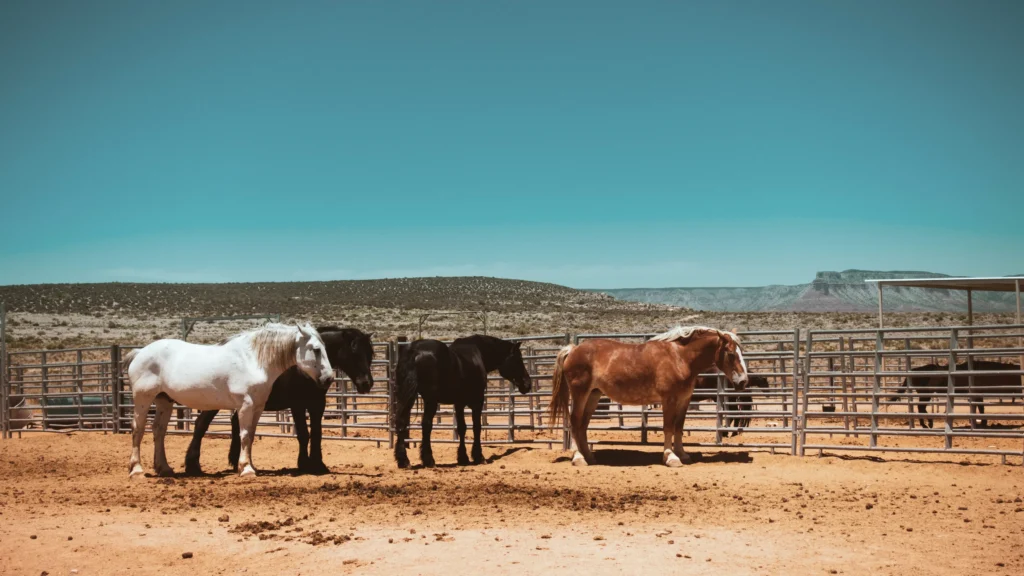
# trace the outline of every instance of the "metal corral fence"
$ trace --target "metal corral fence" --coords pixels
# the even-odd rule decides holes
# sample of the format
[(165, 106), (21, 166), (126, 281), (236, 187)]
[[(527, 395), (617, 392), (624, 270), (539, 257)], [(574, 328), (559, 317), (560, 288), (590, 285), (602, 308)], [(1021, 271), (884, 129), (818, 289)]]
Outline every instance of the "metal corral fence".
[(1018, 339), (1024, 334), (1023, 325), (976, 326), (855, 330), (812, 330), (807, 332), (802, 402), (801, 455), (807, 450), (856, 450), (1000, 455), (1005, 463), (1007, 455), (1024, 457), (1022, 373), (1018, 362), (1022, 352)]
[[(734, 392), (719, 375), (715, 389), (699, 391), (689, 409), (686, 428), (688, 445), (764, 449), (802, 455), (807, 451), (848, 450), (989, 454), (1024, 458), (1024, 405), (1018, 359), (1024, 351), (1017, 338), (1024, 336), (1023, 325), (970, 327), (740, 332), (750, 375), (763, 377), (768, 385)], [(13, 351), (3, 354), (0, 421), (5, 438), (22, 431), (98, 430), (125, 432), (131, 429), (132, 400), (119, 364), (132, 345), (59, 350)], [(602, 337), (642, 343), (652, 334), (562, 334), (521, 337), (525, 362), (535, 387), (525, 396), (497, 374), (489, 378), (483, 418), (484, 444), (536, 443), (568, 448), (571, 442), (565, 425), (551, 426), (546, 409), (551, 397), (551, 378), (558, 350), (567, 343)], [(369, 394), (358, 394), (349, 380), (340, 376), (329, 390), (323, 438), (365, 441), (392, 446), (395, 438), (391, 419), (395, 370), (402, 343), (376, 342), (373, 366), (374, 386)], [(602, 400), (591, 424), (588, 439), (595, 444), (660, 444), (663, 422), (658, 406), (626, 406)], [(290, 412), (270, 412), (260, 420), (258, 434), (268, 436), (294, 436)], [(434, 441), (456, 442), (453, 408), (443, 405), (436, 416)], [(925, 391), (926, 404), (919, 393), (902, 385), (911, 372), (916, 377), (941, 376), (944, 388), (938, 391), (934, 380)], [(179, 406), (172, 417), (172, 433), (190, 433), (195, 411)], [(230, 414), (225, 410), (214, 422), (210, 434), (227, 434)], [(934, 420), (935, 428), (921, 428), (919, 418)], [(1017, 377), (993, 387), (992, 377)], [(995, 370), (986, 362), (1004, 362), (1007, 368)], [(419, 401), (414, 408), (414, 421), (423, 414)], [(409, 442), (419, 442), (417, 426)], [(959, 365), (954, 378), (947, 368)]]

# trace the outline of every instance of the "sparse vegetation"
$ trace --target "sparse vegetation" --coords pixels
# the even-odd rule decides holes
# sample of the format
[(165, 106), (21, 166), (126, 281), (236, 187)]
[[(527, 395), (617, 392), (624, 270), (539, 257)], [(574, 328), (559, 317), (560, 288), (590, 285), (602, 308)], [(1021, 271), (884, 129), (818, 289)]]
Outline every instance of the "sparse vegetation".
[[(8, 343), (11, 350), (145, 343), (159, 338), (180, 337), (180, 317), (240, 315), (258, 313), (281, 313), (283, 322), (306, 320), (319, 324), (349, 325), (375, 332), (375, 338), (390, 339), (400, 335), (416, 337), (420, 316), (428, 312), (486, 312), (489, 333), (508, 336), (541, 334), (639, 332), (661, 331), (676, 324), (704, 324), (728, 329), (771, 330), (799, 328), (871, 328), (878, 322), (873, 313), (755, 312), (700, 312), (672, 306), (621, 301), (608, 296), (545, 283), (473, 277), (291, 283), (177, 284), (100, 284), (0, 286), (0, 299), (6, 302), (9, 313)], [(483, 330), (479, 314), (433, 315), (424, 324), (424, 336), (448, 338)], [(942, 312), (890, 314), (886, 323), (891, 326), (949, 325), (966, 323), (966, 315)], [(188, 340), (199, 342), (217, 342), (225, 336), (258, 325), (257, 321), (197, 323)], [(977, 314), (976, 323), (1012, 323), (1012, 315)]]

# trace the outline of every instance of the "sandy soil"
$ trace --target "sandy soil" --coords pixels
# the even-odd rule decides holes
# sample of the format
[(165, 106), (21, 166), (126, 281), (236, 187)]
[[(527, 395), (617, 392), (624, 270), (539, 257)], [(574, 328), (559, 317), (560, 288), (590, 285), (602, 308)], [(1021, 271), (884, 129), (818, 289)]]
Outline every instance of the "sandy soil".
[[(240, 479), (226, 472), (226, 441), (208, 438), (202, 465), (213, 474), (199, 478), (127, 480), (128, 435), (78, 434), (33, 434), (0, 443), (0, 573), (5, 574), (283, 574), (386, 573), (446, 575), (456, 573), (535, 574), (568, 569), (579, 573), (812, 574), (1020, 574), (1024, 567), (1024, 467), (996, 465), (989, 458), (915, 461), (898, 456), (801, 458), (757, 452), (703, 452), (697, 463), (680, 469), (662, 468), (656, 450), (599, 449), (599, 467), (572, 468), (563, 452), (532, 448), (485, 448), (489, 464), (465, 468), (454, 466), (454, 447), (437, 445), (438, 469), (396, 470), (387, 449), (339, 441), (325, 443), (325, 458), (333, 475), (293, 477), (294, 441), (269, 437), (258, 440), (253, 452), (262, 474), (253, 480)], [(168, 438), (169, 457), (181, 467), (187, 437)], [(148, 464), (152, 445), (148, 436), (143, 451)]]

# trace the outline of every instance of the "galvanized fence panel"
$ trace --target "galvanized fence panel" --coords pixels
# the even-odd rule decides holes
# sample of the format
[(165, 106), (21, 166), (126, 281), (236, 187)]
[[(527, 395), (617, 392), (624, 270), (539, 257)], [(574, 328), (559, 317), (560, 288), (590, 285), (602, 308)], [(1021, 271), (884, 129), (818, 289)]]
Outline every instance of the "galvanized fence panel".
[[(684, 434), (692, 440), (685, 445), (744, 448), (763, 448), (796, 454), (798, 429), (797, 398), (800, 373), (800, 339), (799, 330), (739, 332), (749, 375), (767, 378), (768, 388), (749, 388), (745, 391), (736, 391), (729, 387), (723, 377), (715, 372), (701, 375), (717, 377), (718, 389), (712, 392), (700, 392), (688, 408)], [(629, 406), (603, 399), (588, 428), (588, 442), (592, 444), (653, 444), (649, 436), (653, 430), (659, 437), (663, 435), (662, 414), (659, 405)], [(637, 334), (581, 334), (574, 337), (577, 344), (587, 339), (606, 338), (638, 343), (651, 339), (655, 333)], [(750, 418), (750, 426), (737, 426), (737, 420)], [(740, 401), (729, 402), (730, 396)], [(568, 435), (564, 447), (569, 448)], [(749, 402), (750, 409), (742, 408)]]
[[(688, 445), (778, 450), (791, 453), (834, 450), (964, 453), (1024, 457), (1024, 419), (1021, 386), (979, 392), (987, 377), (1002, 374), (1024, 377), (1017, 364), (1012, 370), (986, 371), (972, 369), (976, 361), (1002, 361), (1013, 365), (1024, 352), (1019, 340), (1024, 334), (1024, 325), (970, 327), (740, 332), (750, 373), (768, 378), (768, 387), (735, 392), (721, 377), (716, 391), (704, 392), (691, 404), (687, 419)], [(84, 430), (131, 431), (133, 400), (121, 368), (121, 359), (134, 345), (57, 350), (10, 351), (2, 356), (3, 427), (7, 432)], [(605, 336), (638, 343), (654, 335), (650, 334), (563, 334), (522, 337), (524, 358), (534, 382), (533, 391), (523, 396), (498, 375), (490, 377), (485, 401), (484, 444), (534, 443), (569, 447), (569, 431), (546, 420), (556, 352), (568, 342)], [(329, 392), (323, 427), (325, 439), (368, 441), (391, 446), (394, 438), (392, 419), (394, 373), (400, 344), (377, 342), (373, 364), (374, 386), (369, 394), (358, 394), (348, 379), (340, 374)], [(589, 440), (598, 444), (653, 444), (661, 439), (661, 413), (656, 406), (632, 407), (603, 401), (591, 424)], [(930, 394), (929, 415), (917, 412), (919, 394), (905, 392), (901, 383), (910, 374), (944, 376), (948, 388)], [(260, 436), (294, 436), (290, 412), (265, 413), (257, 429)], [(436, 417), (434, 441), (457, 442), (453, 410), (445, 405)], [(191, 434), (193, 411), (177, 405), (171, 432)], [(228, 434), (230, 414), (225, 411), (214, 422), (210, 434)], [(966, 363), (955, 375), (968, 380), (964, 390), (946, 367)], [(934, 420), (935, 428), (921, 428), (918, 419)], [(920, 371), (925, 364), (940, 364), (940, 370)], [(737, 423), (739, 418), (751, 418), (741, 432)], [(982, 408), (989, 427), (982, 427), (979, 413)], [(739, 396), (743, 403), (729, 403), (729, 396)], [(414, 420), (422, 416), (421, 406), (415, 406)], [(418, 427), (414, 425), (412, 443), (418, 442)]]
[(9, 424), (8, 420), (9, 414), (9, 409), (7, 377), (6, 331), (7, 327), (6, 308), (4, 302), (0, 302), (0, 439), (6, 439), (8, 436)]
[[(1019, 337), (1024, 333), (1023, 325), (997, 325), (993, 326), (848, 330), (815, 330), (808, 332), (802, 413), (801, 450), (850, 450), (984, 454), (1024, 457), (1024, 415), (1020, 407), (1022, 396)], [(934, 377), (923, 395), (907, 383), (918, 379)], [(1004, 363), (1003, 369), (981, 370), (983, 360)], [(920, 419), (933, 421), (934, 427), (920, 427)]]

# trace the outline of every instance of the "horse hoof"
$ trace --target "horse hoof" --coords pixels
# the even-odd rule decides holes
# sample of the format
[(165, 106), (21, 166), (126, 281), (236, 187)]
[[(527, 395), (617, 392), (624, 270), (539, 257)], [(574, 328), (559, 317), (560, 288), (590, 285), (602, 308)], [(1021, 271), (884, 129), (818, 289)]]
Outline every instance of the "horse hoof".
[(410, 462), (407, 458), (403, 458), (396, 461), (398, 468), (403, 469), (407, 468), (410, 466)]
[(157, 470), (157, 475), (160, 477), (174, 477), (174, 470), (169, 467), (165, 467)]
[(578, 450), (573, 456), (571, 462), (573, 466), (588, 466), (588, 463), (581, 453)]
[(682, 460), (673, 452), (670, 450), (665, 450), (663, 454), (663, 462), (666, 466), (671, 467), (681, 467), (683, 464)]
[(470, 463), (469, 457), (463, 452), (458, 454), (457, 461), (458, 465), (463, 466), (468, 466)]
[(329, 474), (330, 472), (329, 468), (322, 462), (309, 462), (299, 468), (300, 472), (313, 475), (320, 475)]
[(187, 466), (185, 470), (185, 475), (190, 476), (202, 476), (203, 472), (201, 468), (197, 466), (189, 467)]
[(137, 465), (130, 470), (129, 479), (133, 480), (140, 479), (144, 478), (144, 471), (141, 466)]
[(246, 478), (251, 477), (256, 477), (256, 472), (252, 466), (246, 466), (240, 474), (240, 477)]

